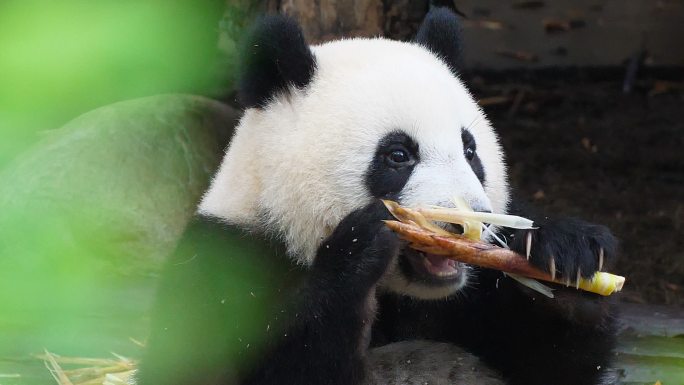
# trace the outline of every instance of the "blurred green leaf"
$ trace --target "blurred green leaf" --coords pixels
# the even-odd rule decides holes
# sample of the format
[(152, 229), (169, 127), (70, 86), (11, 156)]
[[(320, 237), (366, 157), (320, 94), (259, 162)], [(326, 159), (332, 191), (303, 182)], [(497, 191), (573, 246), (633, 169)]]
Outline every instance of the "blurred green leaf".
[(217, 66), (218, 27), (224, 7), (223, 1), (169, 1), (147, 0), (91, 1), (64, 0), (59, 2), (11, 0), (0, 2), (0, 73), (2, 77), (0, 94), (0, 166), (34, 139), (35, 132), (58, 127), (70, 119), (91, 109), (120, 100), (168, 92), (185, 92), (210, 94), (225, 77)]
[[(157, 271), (162, 261), (173, 249), (219, 161), (238, 115), (230, 107), (206, 98), (188, 95), (162, 95), (112, 104), (92, 111), (45, 135), (41, 141), (0, 172), (0, 373), (14, 370), (3, 370), (2, 357), (25, 358), (46, 348), (61, 354), (81, 356), (103, 356), (114, 350), (120, 353), (137, 352), (127, 337), (146, 338), (146, 317), (157, 285), (149, 273)], [(31, 368), (45, 371), (37, 360)]]
[(255, 9), (256, 1), (68, 0), (59, 1), (7, 0), (0, 2), (0, 373), (23, 373), (19, 383), (44, 383), (51, 378), (40, 362), (27, 356), (47, 348), (64, 355), (107, 355), (110, 351), (137, 356), (140, 352), (127, 338), (145, 339), (149, 306), (157, 281), (150, 275), (174, 246), (222, 154), (236, 116), (230, 108), (208, 99), (186, 95), (158, 96), (114, 104), (121, 101), (167, 93), (227, 95), (234, 79), (235, 42)]

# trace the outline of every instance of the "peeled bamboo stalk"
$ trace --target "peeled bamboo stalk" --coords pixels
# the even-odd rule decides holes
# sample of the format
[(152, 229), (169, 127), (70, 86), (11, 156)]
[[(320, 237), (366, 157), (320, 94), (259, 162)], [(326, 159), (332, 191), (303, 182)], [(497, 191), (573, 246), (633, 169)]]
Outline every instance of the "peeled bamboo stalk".
[[(569, 282), (556, 279), (549, 274), (531, 265), (526, 258), (509, 249), (500, 247), (484, 242), (472, 240), (462, 236), (448, 233), (442, 230), (438, 233), (422, 227), (411, 214), (412, 210), (402, 208), (398, 206), (390, 208), (398, 219), (406, 220), (406, 222), (394, 221), (385, 221), (386, 225), (410, 243), (410, 247), (425, 252), (450, 258), (461, 262), (545, 281), (569, 286)], [(624, 277), (602, 272), (598, 272), (590, 279), (579, 277), (575, 282), (576, 288), (606, 296), (621, 290), (625, 281)], [(433, 227), (437, 225), (429, 224)]]

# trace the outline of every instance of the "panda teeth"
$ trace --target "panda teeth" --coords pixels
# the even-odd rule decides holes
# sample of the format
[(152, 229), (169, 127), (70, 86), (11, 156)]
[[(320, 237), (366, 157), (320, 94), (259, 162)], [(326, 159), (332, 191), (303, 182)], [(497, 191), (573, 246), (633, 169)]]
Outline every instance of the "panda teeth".
[(456, 262), (450, 259), (447, 263), (452, 270), (448, 271), (433, 271), (429, 268), (434, 266), (425, 253), (420, 252), (420, 256), (422, 257), (427, 270), (432, 274), (438, 277), (448, 277), (456, 275), (459, 273)]

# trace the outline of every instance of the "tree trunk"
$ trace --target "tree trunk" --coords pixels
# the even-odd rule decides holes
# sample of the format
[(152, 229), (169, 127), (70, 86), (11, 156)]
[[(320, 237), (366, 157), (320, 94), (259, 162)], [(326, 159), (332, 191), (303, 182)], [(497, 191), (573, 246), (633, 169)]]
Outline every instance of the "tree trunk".
[(341, 37), (368, 37), (383, 36), (401, 40), (407, 40), (413, 37), (429, 6), (429, 0), (318, 0), (314, 1), (300, 0), (267, 0), (267, 7), (269, 11), (283, 13), (293, 17), (299, 21), (309, 42), (318, 43)]

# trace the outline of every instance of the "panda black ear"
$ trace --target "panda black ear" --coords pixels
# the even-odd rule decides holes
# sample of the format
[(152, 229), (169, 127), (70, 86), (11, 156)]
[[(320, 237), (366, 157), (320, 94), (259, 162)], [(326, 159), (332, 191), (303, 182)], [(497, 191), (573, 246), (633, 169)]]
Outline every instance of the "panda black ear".
[(287, 17), (280, 15), (269, 15), (262, 18), (256, 23), (243, 42), (241, 51), (240, 72), (238, 84), (238, 101), (246, 108), (263, 108), (274, 95), (280, 92), (287, 92), (290, 86), (301, 88), (305, 87), (312, 79), (316, 68), (315, 59), (304, 38), (303, 32), (297, 22)]
[(451, 69), (455, 75), (461, 66), (461, 53), (462, 49), (461, 36), (462, 28), (457, 15), (451, 10), (445, 7), (431, 7), (420, 27), (414, 40), (439, 56)]

